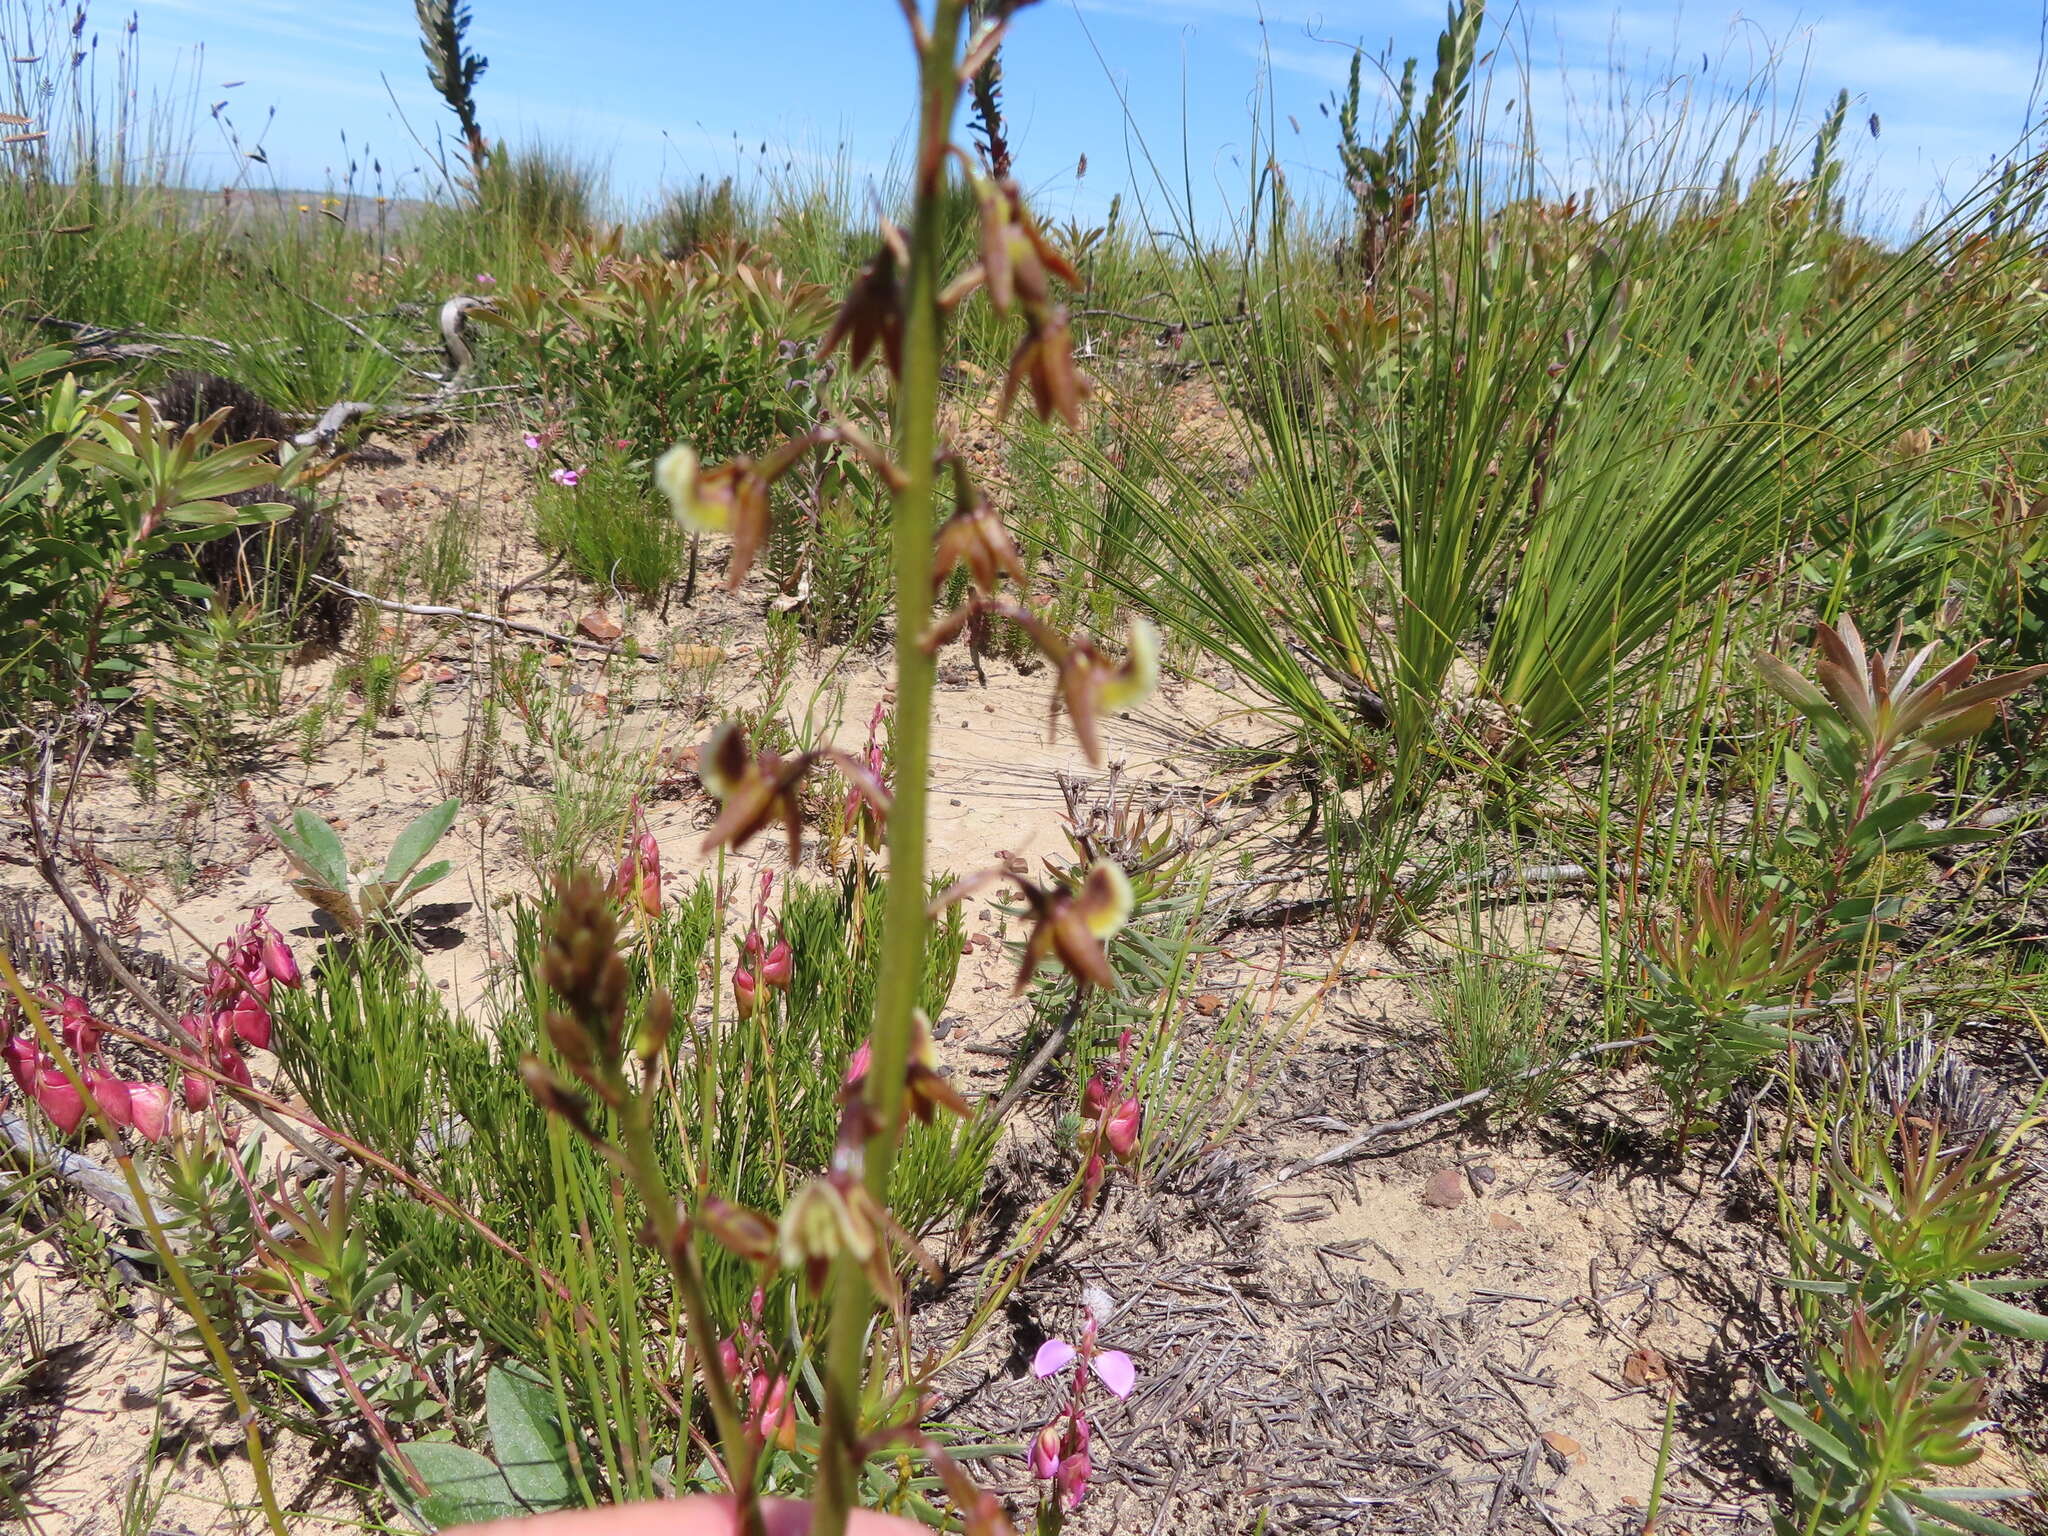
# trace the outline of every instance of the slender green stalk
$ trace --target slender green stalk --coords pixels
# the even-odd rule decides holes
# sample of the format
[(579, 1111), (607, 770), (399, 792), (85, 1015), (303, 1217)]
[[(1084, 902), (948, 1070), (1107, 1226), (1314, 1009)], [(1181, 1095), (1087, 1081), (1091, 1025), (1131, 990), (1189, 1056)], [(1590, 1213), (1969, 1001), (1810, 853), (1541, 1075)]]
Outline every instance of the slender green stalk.
[(700, 1263), (692, 1245), (678, 1242), (678, 1210), (658, 1171), (660, 1166), (649, 1123), (653, 1101), (650, 1094), (632, 1093), (621, 1117), (626, 1165), (647, 1211), (660, 1249), (667, 1258), (684, 1305), (687, 1334), (705, 1383), (707, 1399), (728, 1461), (727, 1474), (734, 1493), (741, 1536), (758, 1536), (764, 1531), (755, 1488), (756, 1450), (747, 1435), (731, 1386), (719, 1364), (717, 1332), (713, 1322)]
[(68, 1051), (59, 1044), (35, 999), (21, 983), (6, 953), (0, 950), (0, 981), (20, 1004), (40, 1047), (57, 1063), (114, 1150), (115, 1163), (144, 1222), (150, 1242), (194, 1324), (232, 1402), (244, 1434), (249, 1463), (267, 1523), (274, 1536), (289, 1536), (275, 1495), (256, 1407), (244, 1386), (230, 1354), (182, 1264), (177, 1257), (148, 1192), (134, 1170), (133, 1161), (115, 1127), (84, 1082)]
[[(865, 1150), (863, 1178), (878, 1202), (885, 1201), (899, 1134), (926, 929), (926, 811), (934, 663), (918, 642), (933, 601), (932, 554), (938, 395), (943, 328), (940, 300), (945, 229), (942, 198), (952, 118), (960, 87), (957, 66), (964, 0), (937, 0), (920, 59), (921, 106), (907, 290), (902, 374), (894, 411), (895, 458), (902, 476), (892, 507), (892, 557), (896, 616), (895, 778), (888, 830), (889, 868), (868, 1089), (875, 1128)], [(855, 1500), (865, 1344), (874, 1301), (868, 1278), (856, 1262), (843, 1257), (833, 1266), (833, 1302), (827, 1346), (820, 1468), (813, 1511), (813, 1536), (840, 1536)]]

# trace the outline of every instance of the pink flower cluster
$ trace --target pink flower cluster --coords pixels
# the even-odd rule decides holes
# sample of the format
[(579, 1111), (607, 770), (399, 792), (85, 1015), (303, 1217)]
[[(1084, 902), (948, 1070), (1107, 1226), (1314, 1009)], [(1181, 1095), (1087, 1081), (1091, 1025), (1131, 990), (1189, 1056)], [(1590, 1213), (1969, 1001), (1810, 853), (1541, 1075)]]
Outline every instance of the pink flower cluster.
[[(274, 1026), (269, 1006), (273, 985), (297, 990), (304, 982), (288, 944), (267, 919), (267, 907), (257, 907), (228, 944), (226, 958), (209, 961), (202, 1012), (186, 1015), (178, 1022), (191, 1041), (186, 1054), (196, 1064), (209, 1065), (220, 1074), (246, 1087), (252, 1082), (241, 1048), (268, 1049)], [(182, 1086), (185, 1107), (196, 1112), (212, 1102), (213, 1080), (202, 1072), (187, 1071)]]
[[(123, 1079), (107, 1068), (99, 1054), (104, 1026), (92, 1016), (84, 999), (61, 989), (48, 1005), (57, 1016), (59, 1035), (85, 1089), (108, 1119), (155, 1142), (165, 1134), (170, 1105), (168, 1092), (161, 1084)], [(40, 1050), (34, 1037), (23, 1033), (11, 1036), (0, 1047), (13, 1081), (24, 1097), (36, 1103), (63, 1135), (75, 1133), (87, 1115), (87, 1105), (78, 1087), (49, 1054)]]
[(1137, 1097), (1124, 1091), (1131, 1050), (1131, 1033), (1127, 1030), (1120, 1035), (1118, 1063), (1100, 1067), (1083, 1088), (1082, 1119), (1095, 1122), (1095, 1136), (1084, 1174), (1084, 1203), (1092, 1203), (1105, 1177), (1104, 1148), (1128, 1169), (1135, 1161), (1143, 1126), (1143, 1104)]
[(1031, 1368), (1035, 1377), (1050, 1377), (1072, 1365), (1074, 1369), (1069, 1399), (1065, 1407), (1036, 1434), (1026, 1455), (1033, 1475), (1054, 1485), (1049, 1494), (1065, 1511), (1077, 1507), (1085, 1498), (1092, 1469), (1090, 1450), (1092, 1431), (1084, 1404), (1090, 1372), (1118, 1400), (1127, 1399), (1135, 1386), (1136, 1368), (1126, 1352), (1099, 1348), (1096, 1323), (1091, 1316), (1078, 1347), (1059, 1338), (1048, 1339), (1037, 1351)]
[(747, 1433), (759, 1444), (773, 1443), (794, 1451), (795, 1402), (786, 1373), (770, 1369), (775, 1363), (761, 1320), (766, 1297), (758, 1287), (753, 1294), (751, 1319), (742, 1322), (737, 1334), (722, 1341), (719, 1348), (720, 1363), (727, 1381), (732, 1385)]
[(759, 929), (766, 919), (773, 878), (772, 870), (764, 870), (752, 925), (743, 943), (743, 962), (735, 967), (732, 978), (737, 1016), (742, 1020), (751, 1018), (760, 1002), (759, 992), (763, 988), (779, 991), (788, 989), (793, 975), (793, 952), (787, 941), (779, 935), (771, 947)]
[(611, 894), (616, 901), (636, 907), (641, 914), (650, 918), (659, 916), (662, 902), (661, 856), (659, 846), (647, 823), (636, 797), (633, 807), (633, 828), (627, 835), (625, 847), (612, 884)]

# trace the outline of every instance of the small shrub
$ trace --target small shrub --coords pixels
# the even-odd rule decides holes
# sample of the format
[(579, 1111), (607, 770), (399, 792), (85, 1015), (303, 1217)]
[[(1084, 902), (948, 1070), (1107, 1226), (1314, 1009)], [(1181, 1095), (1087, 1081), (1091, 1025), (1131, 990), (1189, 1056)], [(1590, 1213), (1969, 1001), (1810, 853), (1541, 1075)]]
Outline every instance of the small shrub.
[(1553, 1099), (1562, 1083), (1558, 1062), (1570, 1045), (1549, 971), (1531, 959), (1484, 946), (1455, 951), (1441, 975), (1431, 981), (1426, 994), (1438, 1031), (1437, 1068), (1446, 1092), (1459, 1095), (1490, 1089), (1495, 1092), (1488, 1109), (1513, 1117), (1537, 1114)]
[(641, 476), (634, 476), (617, 459), (605, 459), (578, 473), (573, 485), (549, 479), (539, 486), (536, 502), (539, 539), (543, 546), (563, 554), (578, 574), (595, 586), (659, 597), (681, 577), (688, 544)]

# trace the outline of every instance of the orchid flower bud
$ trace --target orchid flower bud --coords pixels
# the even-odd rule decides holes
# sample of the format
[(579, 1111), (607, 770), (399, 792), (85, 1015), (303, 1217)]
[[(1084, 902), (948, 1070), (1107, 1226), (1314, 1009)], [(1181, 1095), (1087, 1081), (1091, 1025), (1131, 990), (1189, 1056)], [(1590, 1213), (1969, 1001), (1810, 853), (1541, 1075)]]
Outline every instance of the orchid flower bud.
[(42, 1062), (40, 1053), (31, 1038), (17, 1035), (0, 1044), (0, 1056), (4, 1056), (9, 1072), (21, 1094), (32, 1096)]
[(293, 954), (283, 936), (267, 919), (267, 907), (255, 907), (247, 926), (256, 942), (257, 957), (264, 975), (279, 984), (294, 991), (303, 985), (303, 979)]
[(84, 1098), (60, 1069), (53, 1066), (41, 1068), (31, 1095), (39, 1106), (55, 1125), (61, 1134), (69, 1135), (77, 1129), (86, 1114)]
[(1100, 1191), (1106, 1172), (1106, 1168), (1102, 1157), (1098, 1154), (1090, 1157), (1085, 1167), (1082, 1194), (1083, 1205), (1092, 1205)]
[(183, 1075), (181, 1089), (184, 1105), (188, 1112), (197, 1113), (206, 1109), (211, 1103), (213, 1095), (213, 1081), (202, 1074), (188, 1072)]
[(68, 1050), (78, 1056), (89, 1056), (98, 1050), (103, 1027), (91, 1015), (83, 999), (67, 991), (59, 991), (57, 1009), (60, 1016), (60, 1034)]
[(81, 1074), (89, 1091), (103, 1114), (117, 1125), (132, 1126), (133, 1118), (129, 1083), (97, 1067), (84, 1067)]
[(757, 1004), (757, 985), (753, 974), (744, 967), (736, 967), (733, 973), (732, 980), (737, 1015), (740, 1020), (750, 1019), (754, 1014)]
[(790, 985), (793, 971), (793, 953), (787, 941), (779, 939), (760, 959), (760, 979), (763, 984), (781, 991)]
[(1064, 1415), (1043, 1426), (1033, 1439), (1027, 1458), (1032, 1474), (1040, 1479), (1051, 1481), (1058, 1475), (1061, 1461), (1060, 1450), (1065, 1431)]
[(1122, 1161), (1129, 1162), (1136, 1150), (1142, 1129), (1143, 1107), (1137, 1098), (1128, 1098), (1118, 1105), (1104, 1123), (1104, 1137), (1113, 1153)]
[(1086, 1450), (1080, 1450), (1066, 1456), (1061, 1460), (1056, 1479), (1059, 1495), (1066, 1509), (1071, 1510), (1078, 1507), (1085, 1499), (1092, 1470), (1091, 1458)]
[(135, 1082), (128, 1085), (133, 1129), (151, 1143), (160, 1142), (166, 1131), (170, 1107), (170, 1094), (160, 1083)]
[(842, 1081), (843, 1088), (850, 1088), (864, 1080), (870, 1067), (872, 1052), (872, 1045), (870, 1041), (864, 1041), (856, 1049), (850, 1059)]
[(268, 1050), (272, 1036), (272, 1017), (267, 1008), (245, 995), (238, 1000), (215, 1013), (216, 1037), (240, 1039), (254, 1049)]

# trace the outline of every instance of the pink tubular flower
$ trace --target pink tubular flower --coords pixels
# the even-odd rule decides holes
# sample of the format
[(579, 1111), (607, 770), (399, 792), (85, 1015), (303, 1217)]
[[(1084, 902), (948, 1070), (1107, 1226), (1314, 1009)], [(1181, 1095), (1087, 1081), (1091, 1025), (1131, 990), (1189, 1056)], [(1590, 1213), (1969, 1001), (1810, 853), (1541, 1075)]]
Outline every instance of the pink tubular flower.
[(183, 1103), (188, 1112), (197, 1113), (207, 1108), (212, 1103), (213, 1085), (212, 1079), (199, 1073), (187, 1072), (182, 1076), (181, 1091)]
[(757, 1003), (757, 985), (753, 974), (744, 967), (736, 967), (733, 973), (732, 980), (738, 1019), (747, 1020), (753, 1016)]
[(786, 940), (778, 939), (774, 945), (766, 950), (759, 963), (761, 984), (780, 990), (787, 989), (791, 981), (793, 970), (793, 953)]
[(550, 472), (550, 479), (558, 485), (565, 487), (574, 487), (579, 483), (581, 476), (581, 469), (558, 467)]

